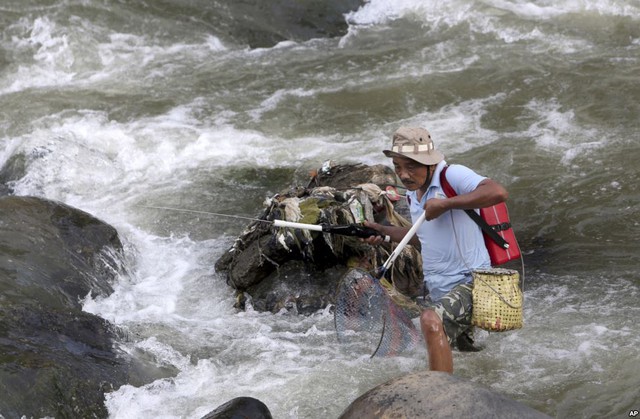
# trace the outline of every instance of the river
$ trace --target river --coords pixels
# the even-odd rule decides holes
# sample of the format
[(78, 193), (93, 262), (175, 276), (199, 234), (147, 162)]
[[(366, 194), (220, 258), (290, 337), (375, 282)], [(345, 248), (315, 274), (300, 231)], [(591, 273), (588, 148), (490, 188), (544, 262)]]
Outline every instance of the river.
[(106, 402), (111, 418), (198, 418), (236, 396), (251, 396), (262, 400), (277, 418), (335, 418), (361, 393), (390, 379), (427, 367), (424, 345), (400, 357), (369, 359), (369, 354), (345, 350), (338, 345), (329, 308), (310, 316), (235, 311), (233, 291), (213, 267), (246, 225), (240, 220), (150, 209), (163, 206), (254, 217), (263, 209), (263, 201), (324, 161), (390, 163), (381, 152), (400, 125), (426, 126), (449, 163), (462, 163), (504, 184), (510, 192), (508, 206), (525, 260), (525, 326), (520, 330), (478, 336), (485, 349), (479, 353), (454, 353), (455, 373), (557, 418), (623, 418), (640, 408), (640, 171), (636, 158), (640, 158), (640, 3), (636, 0), (372, 0), (364, 4), (329, 1), (290, 2), (175, 0), (4, 0), (0, 6), (0, 169), (20, 155), (21, 171), (8, 182), (9, 193), (56, 199), (93, 214), (116, 227), (127, 248), (126, 269), (109, 298), (84, 300), (84, 310), (108, 319), (129, 332), (130, 340), (120, 343), (127, 352), (177, 370), (177, 375), (139, 387), (125, 385), (108, 394)]

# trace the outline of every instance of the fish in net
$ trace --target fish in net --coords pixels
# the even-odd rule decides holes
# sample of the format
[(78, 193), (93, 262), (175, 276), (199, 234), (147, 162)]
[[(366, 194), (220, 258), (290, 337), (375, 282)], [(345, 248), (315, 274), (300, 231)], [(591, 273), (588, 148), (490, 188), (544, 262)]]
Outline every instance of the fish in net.
[(407, 350), (414, 348), (420, 340), (420, 334), (406, 312), (392, 300), (380, 281), (364, 270), (358, 269), (351, 269), (344, 276), (340, 282), (336, 296), (334, 318), (338, 341), (343, 344), (356, 339), (363, 339), (374, 349), (371, 357), (378, 356), (395, 356)]

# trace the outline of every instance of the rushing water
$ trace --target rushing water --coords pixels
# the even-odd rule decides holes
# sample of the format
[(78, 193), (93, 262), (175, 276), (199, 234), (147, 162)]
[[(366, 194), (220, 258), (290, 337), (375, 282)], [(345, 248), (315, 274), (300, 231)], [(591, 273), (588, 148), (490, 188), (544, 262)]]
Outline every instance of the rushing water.
[(233, 292), (215, 272), (214, 264), (245, 226), (242, 221), (144, 208), (153, 205), (254, 216), (261, 210), (264, 199), (288, 186), (296, 176), (327, 161), (387, 163), (381, 151), (398, 125), (425, 125), (450, 162), (461, 162), (503, 183), (510, 191), (509, 207), (526, 263), (525, 328), (512, 332), (479, 336), (486, 349), (479, 353), (453, 353), (456, 373), (555, 417), (628, 417), (630, 411), (640, 409), (640, 200), (638, 159), (640, 155), (640, 3), (636, 0), (448, 0), (373, 0), (345, 15), (335, 2), (307, 1), (311, 16), (338, 14), (332, 30), (310, 31), (292, 23), (296, 2), (204, 1), (4, 0), (0, 6), (0, 163), (15, 195), (35, 195), (59, 200), (89, 212), (115, 226), (128, 246), (127, 270), (109, 298), (85, 301), (84, 307), (130, 331), (127, 351), (176, 369), (178, 375), (139, 387), (126, 385), (109, 394), (106, 401), (111, 418), (198, 418), (235, 396), (253, 396), (265, 402), (276, 418), (336, 418), (356, 396), (382, 382), (426, 367), (424, 346), (402, 357), (370, 360), (363, 348), (339, 348), (329, 310), (307, 317), (233, 310)]

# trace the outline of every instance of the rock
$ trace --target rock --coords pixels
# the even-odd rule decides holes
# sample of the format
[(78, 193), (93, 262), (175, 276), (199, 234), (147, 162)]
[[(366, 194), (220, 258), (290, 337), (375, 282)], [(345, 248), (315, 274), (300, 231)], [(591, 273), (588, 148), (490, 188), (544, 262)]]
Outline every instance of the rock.
[[(199, 16), (202, 20), (226, 33), (230, 34), (234, 39), (248, 43), (251, 48), (271, 47), (281, 41), (293, 41), (300, 42), (311, 39), (326, 37), (338, 37), (346, 34), (347, 26), (344, 16), (348, 12), (357, 10), (365, 1), (359, 0), (288, 1), (282, 0), (272, 0), (268, 2), (254, 1), (226, 2), (224, 7), (214, 6), (211, 2), (201, 0), (200, 4), (191, 2), (198, 9), (186, 15), (191, 16)], [(184, 2), (179, 2), (181, 10), (187, 7)], [(255, 18), (259, 12), (260, 19)], [(222, 14), (223, 18), (218, 17)]]
[(331, 267), (321, 271), (310, 270), (302, 261), (291, 261), (280, 268), (277, 275), (270, 275), (254, 286), (250, 287), (247, 292), (251, 297), (251, 301), (254, 309), (261, 312), (268, 311), (275, 313), (285, 310), (294, 314), (310, 315), (334, 302), (334, 293), (344, 272), (344, 267)]
[(259, 400), (251, 397), (239, 397), (233, 399), (217, 408), (202, 418), (203, 419), (240, 419), (244, 418), (259, 419), (270, 419), (273, 417), (265, 404)]
[[(0, 168), (0, 196), (10, 195), (14, 192), (10, 186), (9, 186), (11, 182), (19, 180), (26, 175), (26, 162), (28, 157), (23, 154), (19, 153), (11, 156)], [(34, 149), (31, 153), (29, 157), (38, 155), (38, 151)]]
[(33, 197), (21, 197), (10, 196), (0, 198), (0, 248), (1, 253), (0, 268), (4, 278), (0, 290), (5, 296), (9, 284), (11, 289), (10, 294), (29, 300), (43, 296), (40, 303), (59, 308), (81, 308), (80, 300), (90, 293), (97, 295), (108, 295), (113, 291), (111, 285), (118, 262), (110, 252), (121, 252), (122, 246), (115, 229), (87, 213), (60, 203)]
[[(243, 308), (245, 303), (250, 300), (255, 310), (277, 312), (283, 309), (309, 315), (333, 303), (335, 290), (341, 277), (353, 266), (373, 271), (386, 260), (392, 251), (391, 245), (371, 246), (355, 237), (297, 229), (274, 228), (270, 223), (257, 221), (250, 224), (232, 246), (216, 263), (216, 271), (226, 276), (227, 282), (239, 292), (238, 307)], [(361, 224), (364, 220), (375, 221), (382, 224), (411, 225), (398, 211), (385, 191), (386, 187), (395, 183), (395, 174), (388, 166), (338, 165), (328, 162), (319, 170), (314, 172), (306, 186), (293, 186), (269, 199), (265, 210), (258, 218), (262, 220), (282, 220), (308, 224), (323, 224), (336, 225)], [(407, 246), (393, 265), (391, 277), (398, 292), (411, 297), (419, 295), (422, 289), (422, 274), (420, 253), (411, 246)]]
[(0, 417), (107, 417), (104, 401), (105, 393), (126, 383), (144, 384), (146, 375), (127, 357), (114, 349), (114, 342), (120, 335), (108, 321), (82, 311), (81, 299), (88, 295), (107, 295), (113, 291), (111, 285), (119, 271), (120, 243), (116, 229), (86, 213), (61, 203), (33, 197), (6, 196), (0, 199), (0, 355)]
[(548, 416), (525, 405), (501, 395), (469, 381), (444, 372), (423, 371), (388, 381), (368, 391), (353, 402), (341, 415), (339, 419), (388, 418), (458, 418), (471, 417), (475, 418), (536, 419), (548, 418)]

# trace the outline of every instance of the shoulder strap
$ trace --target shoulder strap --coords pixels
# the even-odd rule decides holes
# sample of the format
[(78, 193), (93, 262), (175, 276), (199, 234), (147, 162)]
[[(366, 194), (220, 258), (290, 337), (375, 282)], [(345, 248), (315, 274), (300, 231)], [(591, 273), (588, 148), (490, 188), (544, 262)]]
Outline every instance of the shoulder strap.
[[(477, 212), (471, 209), (464, 210), (469, 216), (481, 229), (485, 234), (493, 240), (496, 244), (505, 249), (509, 247), (508, 242), (495, 231)], [(449, 197), (457, 196), (457, 194), (446, 178), (445, 174), (448, 166), (444, 166), (440, 174), (440, 180), (441, 186), (446, 196)]]

